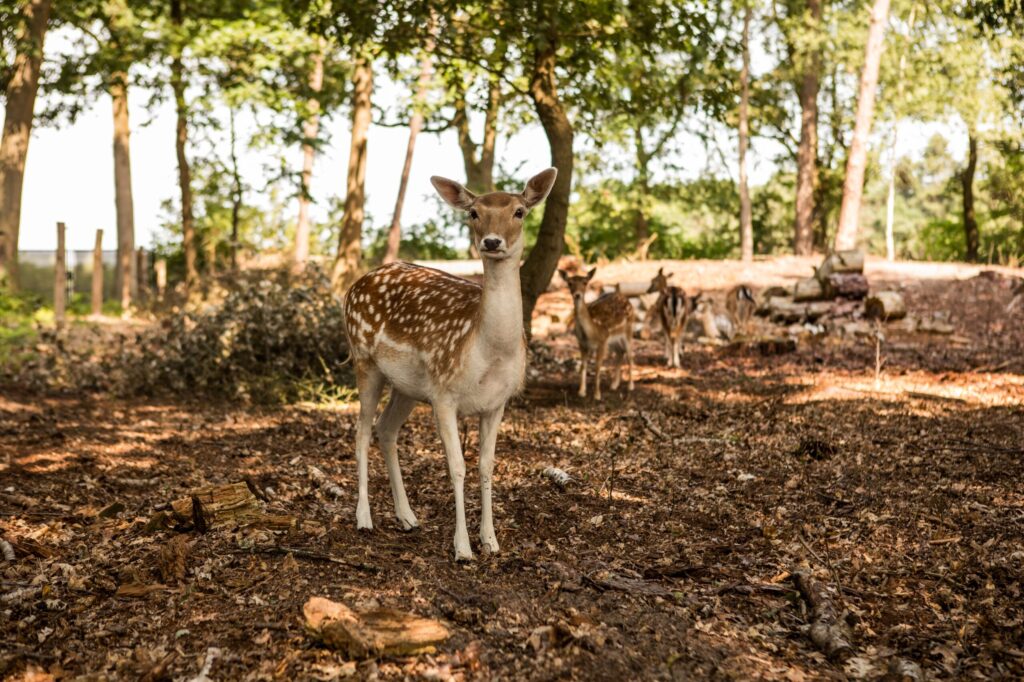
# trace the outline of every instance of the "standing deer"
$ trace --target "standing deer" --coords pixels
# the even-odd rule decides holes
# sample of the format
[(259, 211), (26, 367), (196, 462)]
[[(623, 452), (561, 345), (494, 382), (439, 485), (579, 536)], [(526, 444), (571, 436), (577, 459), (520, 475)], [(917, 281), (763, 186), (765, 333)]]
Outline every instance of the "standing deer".
[(521, 194), (494, 192), (477, 196), (456, 182), (436, 176), (430, 180), (442, 198), (452, 207), (467, 212), (473, 240), (483, 259), (483, 286), (430, 268), (397, 262), (375, 269), (356, 281), (345, 296), (346, 327), (355, 367), (360, 406), (356, 439), (358, 482), (357, 528), (373, 528), (368, 495), (368, 453), (375, 414), (385, 383), (391, 384), (391, 397), (375, 426), (389, 475), (396, 516), (404, 530), (419, 526), (406, 497), (396, 450), (398, 431), (417, 402), (431, 403), (453, 483), (456, 512), (454, 543), (456, 561), (473, 559), (467, 530), (464, 501), (465, 465), (458, 432), (459, 415), (480, 416), (479, 472), (481, 495), (480, 541), (485, 552), (499, 551), (493, 524), (491, 493), (496, 438), (507, 400), (521, 388), (527, 363), (519, 269), (524, 246), (523, 221), (527, 213), (546, 198), (555, 181), (556, 169), (550, 168), (531, 178)]
[(658, 292), (659, 296), (649, 312), (648, 319), (652, 318), (659, 323), (665, 338), (666, 360), (669, 367), (681, 367), (679, 356), (680, 345), (690, 308), (685, 292), (682, 288), (668, 285), (668, 280), (672, 275), (663, 273), (663, 268), (659, 268), (657, 275), (652, 280), (647, 293), (653, 293)]
[(565, 270), (559, 270), (559, 274), (567, 283), (573, 298), (575, 321), (575, 330), (581, 353), (581, 380), (578, 394), (581, 398), (586, 396), (587, 360), (593, 355), (595, 363), (594, 399), (602, 400), (600, 380), (603, 362), (610, 348), (616, 351), (616, 361), (611, 388), (616, 391), (621, 382), (622, 355), (626, 356), (628, 367), (628, 391), (634, 390), (633, 371), (633, 360), (631, 340), (635, 313), (627, 298), (617, 291), (603, 295), (589, 304), (585, 303), (584, 295), (590, 281), (597, 270), (592, 268), (585, 276), (570, 276)]
[(728, 291), (726, 298), (726, 308), (737, 331), (742, 334), (747, 333), (750, 320), (756, 308), (756, 302), (751, 288), (745, 284), (739, 284)]

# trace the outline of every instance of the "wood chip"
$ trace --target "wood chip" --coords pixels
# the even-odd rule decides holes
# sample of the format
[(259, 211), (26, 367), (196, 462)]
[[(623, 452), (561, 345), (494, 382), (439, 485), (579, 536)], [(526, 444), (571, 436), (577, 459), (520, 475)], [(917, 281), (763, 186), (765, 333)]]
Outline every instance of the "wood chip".
[(357, 659), (390, 655), (405, 655), (435, 651), (435, 646), (451, 636), (446, 626), (439, 621), (388, 608), (377, 608), (357, 613), (344, 605), (321, 597), (311, 597), (304, 606), (303, 613), (307, 629), (327, 646), (340, 651), (347, 657)]

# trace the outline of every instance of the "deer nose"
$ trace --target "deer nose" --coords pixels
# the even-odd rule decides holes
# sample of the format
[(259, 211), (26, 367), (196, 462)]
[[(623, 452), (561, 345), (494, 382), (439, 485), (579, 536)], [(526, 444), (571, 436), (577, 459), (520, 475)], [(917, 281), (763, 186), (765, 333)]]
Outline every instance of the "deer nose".
[(502, 240), (498, 238), (487, 238), (483, 240), (483, 244), (486, 251), (495, 251), (499, 249), (501, 245)]

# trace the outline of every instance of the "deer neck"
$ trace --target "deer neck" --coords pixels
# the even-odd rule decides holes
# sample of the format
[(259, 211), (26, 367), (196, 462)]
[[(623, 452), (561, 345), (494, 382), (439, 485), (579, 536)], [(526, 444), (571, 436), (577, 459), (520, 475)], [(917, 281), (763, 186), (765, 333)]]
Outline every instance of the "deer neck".
[(597, 329), (585, 300), (581, 297), (580, 299), (574, 299), (574, 310), (577, 323), (587, 338), (595, 338), (597, 334)]
[(519, 259), (510, 257), (503, 260), (484, 259), (484, 278), (478, 332), (478, 338), (493, 348), (504, 349), (521, 345), (523, 340), (523, 309), (519, 270)]

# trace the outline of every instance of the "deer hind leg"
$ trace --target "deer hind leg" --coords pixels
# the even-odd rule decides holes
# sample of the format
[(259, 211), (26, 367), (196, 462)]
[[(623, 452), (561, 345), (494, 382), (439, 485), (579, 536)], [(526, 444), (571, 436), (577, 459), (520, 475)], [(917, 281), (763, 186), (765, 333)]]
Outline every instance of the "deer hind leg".
[(671, 366), (677, 368), (681, 367), (679, 350), (680, 346), (680, 336), (670, 337), (671, 355), (672, 359)]
[(376, 408), (379, 403), (384, 384), (382, 372), (372, 363), (362, 363), (356, 366), (357, 381), (360, 409), (357, 425), (356, 446), (355, 451), (358, 473), (357, 529), (372, 529), (373, 525), (368, 494), (368, 454)]
[(418, 522), (410, 507), (404, 486), (397, 451), (397, 438), (401, 427), (415, 406), (415, 401), (393, 389), (388, 404), (376, 424), (377, 435), (387, 468), (394, 502), (395, 514), (403, 530), (411, 530), (419, 526)]
[(614, 355), (613, 376), (611, 385), (610, 387), (612, 391), (617, 390), (621, 383), (622, 365), (624, 351), (620, 353), (617, 349)]
[(438, 430), (446, 453), (450, 476), (452, 480), (456, 510), (456, 520), (454, 540), (455, 556), (456, 561), (472, 560), (473, 556), (468, 536), (465, 511), (464, 495), (465, 465), (459, 437), (457, 412), (454, 406), (438, 402), (433, 405)]
[(633, 356), (632, 341), (631, 337), (627, 335), (626, 340), (625, 351), (627, 363), (627, 369), (628, 391), (634, 391), (633, 365)]
[(480, 539), (483, 550), (488, 552), (495, 553), (499, 552), (499, 547), (494, 530), (492, 508), (492, 481), (495, 456), (496, 439), (504, 411), (503, 407), (492, 412), (483, 414), (480, 419), (480, 449), (479, 472), (481, 495), (481, 508)]

